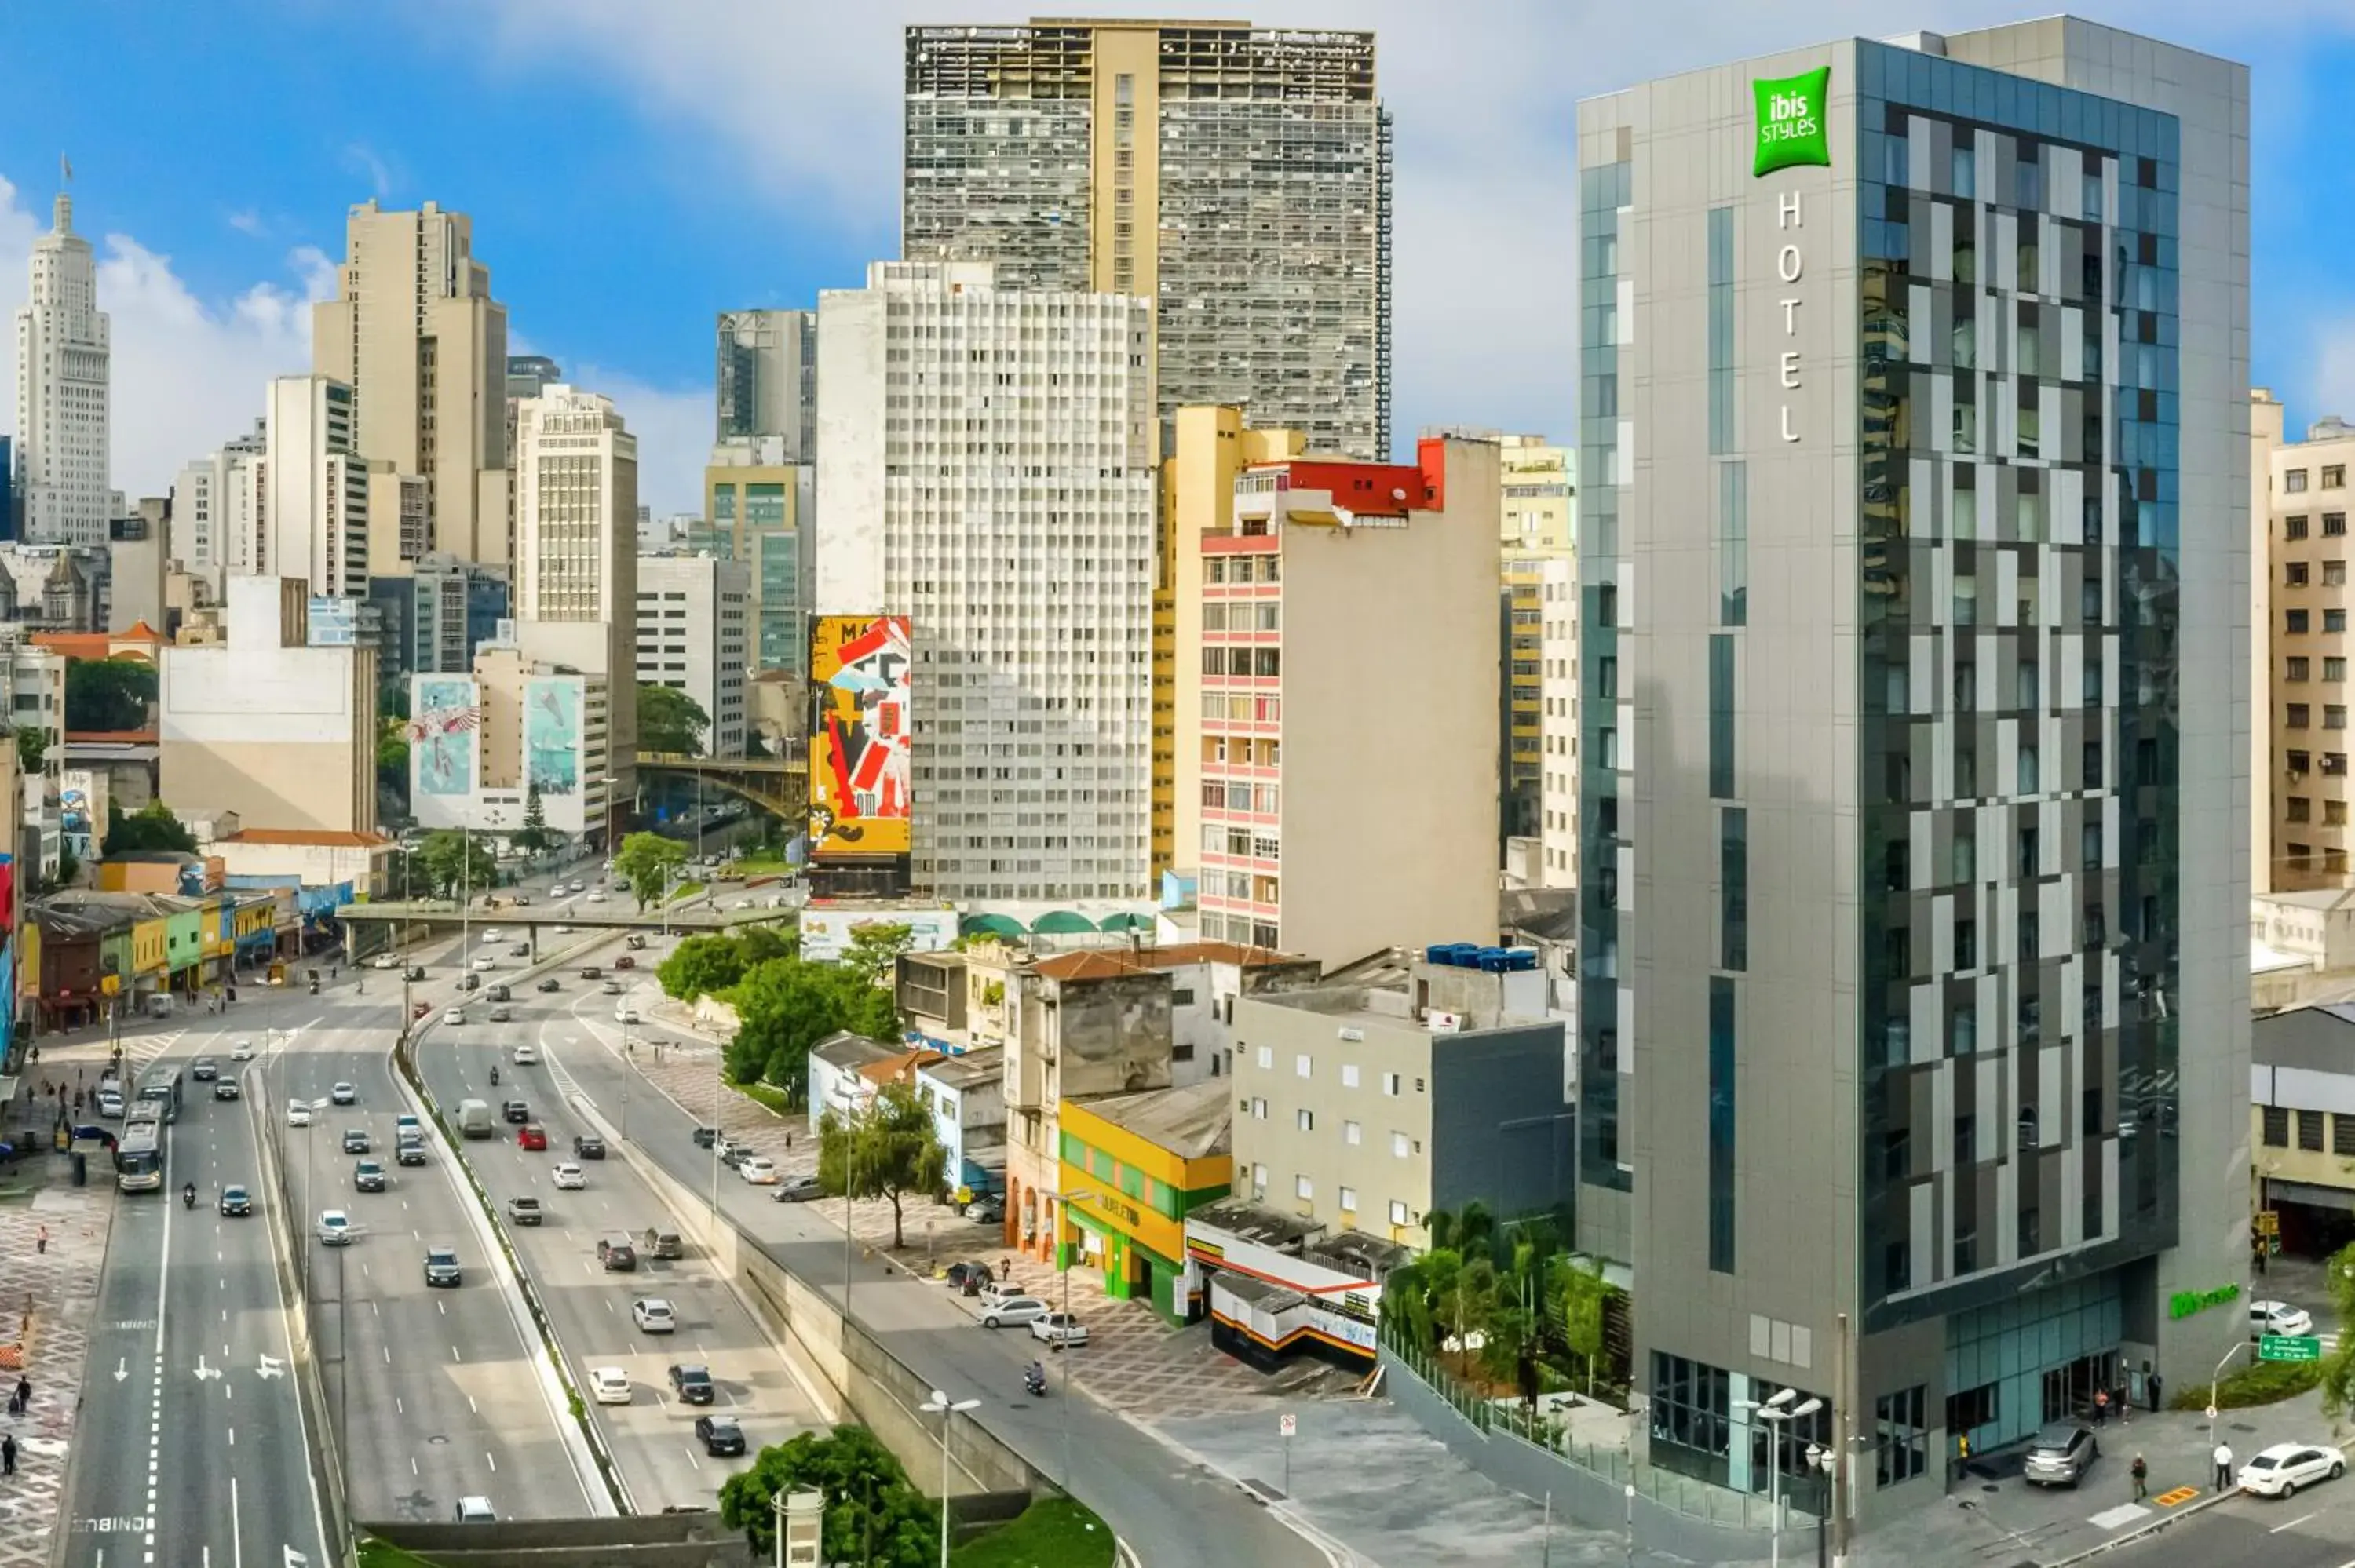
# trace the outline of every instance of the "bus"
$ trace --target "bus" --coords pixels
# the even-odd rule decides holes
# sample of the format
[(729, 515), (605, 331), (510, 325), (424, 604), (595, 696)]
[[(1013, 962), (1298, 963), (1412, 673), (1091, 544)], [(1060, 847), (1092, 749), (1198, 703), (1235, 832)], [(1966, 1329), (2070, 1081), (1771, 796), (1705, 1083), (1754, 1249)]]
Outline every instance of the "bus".
[(150, 1068), (140, 1078), (136, 1106), (142, 1112), (151, 1109), (158, 1120), (167, 1123), (176, 1121), (180, 1110), (183, 1070), (174, 1066), (158, 1065)]
[(163, 1185), (163, 1130), (161, 1122), (144, 1115), (128, 1123), (117, 1146), (115, 1159), (119, 1189), (124, 1192), (157, 1191)]

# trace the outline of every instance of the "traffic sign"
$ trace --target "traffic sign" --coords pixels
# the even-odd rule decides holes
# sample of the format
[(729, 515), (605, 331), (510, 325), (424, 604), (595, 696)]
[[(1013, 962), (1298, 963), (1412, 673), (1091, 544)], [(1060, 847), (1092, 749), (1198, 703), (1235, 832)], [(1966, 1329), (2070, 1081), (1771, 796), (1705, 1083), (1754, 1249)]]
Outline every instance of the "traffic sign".
[(2259, 1360), (2263, 1361), (2315, 1361), (2320, 1360), (2320, 1340), (2317, 1337), (2268, 1335), (2261, 1338), (2259, 1344)]
[(1296, 1434), (1296, 1415), (1290, 1414), (1281, 1414), (1279, 1419), (1280, 1436), (1290, 1438)]

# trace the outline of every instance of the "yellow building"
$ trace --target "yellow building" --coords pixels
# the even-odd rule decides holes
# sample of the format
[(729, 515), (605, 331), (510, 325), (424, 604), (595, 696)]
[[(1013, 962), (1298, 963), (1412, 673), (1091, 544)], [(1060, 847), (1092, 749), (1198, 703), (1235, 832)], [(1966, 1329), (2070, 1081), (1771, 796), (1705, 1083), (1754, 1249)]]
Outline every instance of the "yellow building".
[(1068, 1102), (1060, 1106), (1059, 1184), (1065, 1266), (1084, 1262), (1103, 1271), (1107, 1293), (1116, 1298), (1146, 1299), (1166, 1319), (1182, 1324), (1192, 1316), (1185, 1286), (1185, 1217), (1188, 1211), (1229, 1193), (1232, 1174), (1229, 1086), (1220, 1078), (1190, 1086), (1121, 1096), (1083, 1104)]
[(1504, 551), (1568, 551), (1575, 549), (1575, 452), (1532, 434), (1499, 437), (1501, 500), (1498, 539)]
[(1547, 620), (1546, 586), (1550, 569), (1559, 575), (1558, 563), (1573, 559), (1575, 545), (1575, 460), (1572, 451), (1530, 434), (1498, 437), (1500, 465), (1498, 534), (1501, 562), (1506, 670), (1506, 713), (1501, 716), (1503, 798), (1502, 837), (1538, 840), (1543, 824), (1546, 741), (1544, 630)]
[[(690, 537), (691, 546), (746, 567), (751, 589), (746, 651), (748, 677), (784, 672), (783, 710), (797, 713), (807, 675), (809, 554), (807, 531), (814, 493), (814, 467), (784, 462), (782, 440), (755, 439), (719, 446), (705, 471), (706, 511), (703, 530)], [(799, 737), (755, 707), (746, 717), (772, 743)]]

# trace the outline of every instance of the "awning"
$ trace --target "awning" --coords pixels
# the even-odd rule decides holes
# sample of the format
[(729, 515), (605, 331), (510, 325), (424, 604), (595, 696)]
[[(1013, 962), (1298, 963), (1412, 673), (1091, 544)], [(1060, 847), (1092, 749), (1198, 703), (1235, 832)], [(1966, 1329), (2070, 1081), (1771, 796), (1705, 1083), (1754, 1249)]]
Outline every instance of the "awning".
[(1094, 934), (1099, 927), (1085, 916), (1071, 910), (1053, 910), (1040, 916), (1032, 925), (1033, 932), (1045, 935)]
[(1002, 914), (985, 913), (964, 916), (959, 922), (960, 936), (991, 935), (1018, 939), (1026, 934), (1026, 929), (1018, 919)]
[(2267, 1180), (2264, 1190), (2273, 1201), (2298, 1203), (2306, 1206), (2355, 1212), (2355, 1191), (2317, 1184), (2285, 1181), (2276, 1178)]

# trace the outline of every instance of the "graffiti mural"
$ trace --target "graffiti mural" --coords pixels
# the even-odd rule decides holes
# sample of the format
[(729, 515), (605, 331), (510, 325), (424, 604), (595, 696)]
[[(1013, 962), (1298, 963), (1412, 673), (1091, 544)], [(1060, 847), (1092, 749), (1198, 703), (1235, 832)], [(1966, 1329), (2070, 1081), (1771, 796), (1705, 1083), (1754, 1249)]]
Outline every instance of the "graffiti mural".
[(904, 854), (910, 850), (911, 776), (910, 700), (912, 665), (910, 623), (906, 617), (821, 616), (813, 623), (811, 677), (817, 719), (809, 749), (812, 848), (816, 858)]
[(525, 686), (524, 738), (527, 789), (538, 790), (548, 826), (573, 833), (584, 831), (582, 774), (585, 742), (583, 681), (580, 676), (548, 676), (529, 678)]
[(470, 678), (419, 676), (412, 681), (411, 717), (406, 732), (410, 746), (413, 795), (469, 797), (474, 789), (481, 713), (474, 683)]

